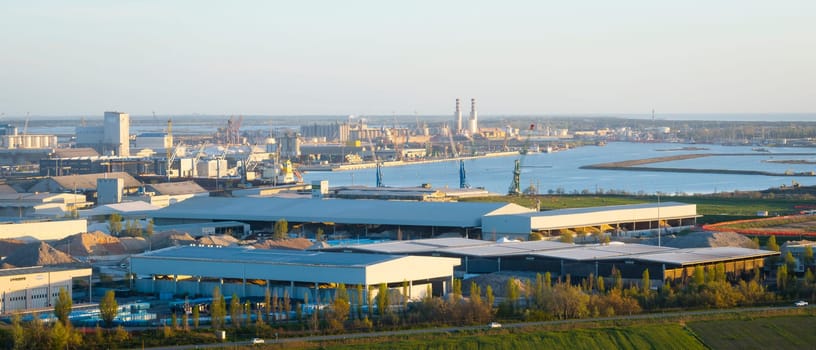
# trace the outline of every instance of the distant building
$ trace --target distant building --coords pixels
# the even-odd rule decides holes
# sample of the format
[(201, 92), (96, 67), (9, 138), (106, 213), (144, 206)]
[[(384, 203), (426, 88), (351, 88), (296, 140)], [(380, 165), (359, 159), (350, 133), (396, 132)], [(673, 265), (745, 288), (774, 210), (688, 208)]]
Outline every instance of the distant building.
[(316, 123), (311, 125), (302, 125), (300, 128), (300, 134), (305, 138), (323, 138), (327, 141), (347, 142), (349, 140), (350, 130), (349, 124), (345, 123), (335, 123), (325, 125), (320, 125)]
[(173, 139), (172, 134), (161, 132), (155, 132), (151, 133), (143, 133), (136, 136), (134, 143), (134, 149), (151, 149), (158, 152), (163, 152), (173, 147)]
[(57, 300), (61, 288), (65, 289), (71, 296), (73, 292), (74, 279), (89, 279), (92, 273), (90, 268), (54, 267), (39, 267), (32, 267), (5, 269), (0, 270), (0, 314), (5, 315), (39, 309), (52, 308)]
[(130, 119), (128, 113), (114, 112), (105, 112), (103, 122), (103, 126), (85, 126), (76, 128), (76, 147), (92, 147), (102, 154), (108, 155), (125, 156), (130, 156), (130, 144), (129, 133)]

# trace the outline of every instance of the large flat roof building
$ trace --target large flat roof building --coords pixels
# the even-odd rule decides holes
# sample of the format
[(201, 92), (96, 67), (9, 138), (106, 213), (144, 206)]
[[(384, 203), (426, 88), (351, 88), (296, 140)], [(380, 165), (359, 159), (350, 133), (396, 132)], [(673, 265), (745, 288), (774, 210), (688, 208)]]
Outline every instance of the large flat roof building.
[(416, 298), (426, 290), (427, 284), (432, 284), (436, 294), (449, 288), (454, 269), (460, 262), (458, 258), (372, 254), (351, 254), (332, 252), (300, 251), (269, 249), (256, 249), (248, 247), (176, 246), (131, 257), (131, 271), (138, 276), (136, 287), (140, 292), (197, 295), (211, 295), (213, 288), (217, 286), (227, 295), (263, 297), (268, 289), (274, 289), (281, 297), (285, 291), (291, 296), (299, 299), (308, 292), (310, 300), (325, 299), (326, 295), (320, 293), (320, 288), (342, 283), (362, 286), (366, 288), (384, 283), (392, 288), (400, 288), (404, 282), (409, 285), (409, 297)]

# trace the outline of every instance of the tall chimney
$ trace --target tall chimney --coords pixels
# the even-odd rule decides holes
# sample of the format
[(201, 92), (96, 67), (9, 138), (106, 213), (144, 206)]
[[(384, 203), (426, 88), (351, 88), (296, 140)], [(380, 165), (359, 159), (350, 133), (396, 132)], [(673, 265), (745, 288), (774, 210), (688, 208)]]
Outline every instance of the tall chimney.
[(455, 129), (450, 131), (455, 134), (459, 133), (463, 130), (462, 121), (462, 114), (460, 106), (460, 99), (458, 98), (456, 99), (455, 116)]
[(477, 113), (476, 108), (476, 103), (475, 98), (471, 98), (471, 109), (470, 116), (468, 122), (468, 126), (469, 132), (471, 135), (475, 135), (477, 133), (478, 129)]

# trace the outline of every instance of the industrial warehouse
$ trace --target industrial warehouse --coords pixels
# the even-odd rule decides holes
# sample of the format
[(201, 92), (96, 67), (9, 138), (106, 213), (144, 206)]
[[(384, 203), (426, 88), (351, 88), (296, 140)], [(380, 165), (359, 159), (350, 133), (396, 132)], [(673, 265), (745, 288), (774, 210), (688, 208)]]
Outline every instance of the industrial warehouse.
[(0, 314), (4, 314), (50, 308), (58, 297), (60, 288), (66, 289), (69, 295), (73, 294), (74, 279), (84, 279), (88, 282), (91, 276), (91, 268), (57, 267), (52, 267), (34, 266), (36, 267), (13, 268), (0, 270)]
[(371, 228), (404, 232), (407, 238), (430, 238), (452, 232), (464, 237), (494, 240), (503, 237), (527, 239), (532, 232), (550, 233), (560, 229), (582, 227), (600, 227), (607, 225), (615, 228), (619, 233), (649, 230), (669, 226), (675, 229), (695, 225), (697, 216), (696, 205), (672, 202), (654, 203), (545, 211), (539, 211), (514, 204), (502, 203), (390, 201), (308, 198), (272, 198), (250, 197), (233, 198), (215, 197), (198, 197), (146, 214), (154, 218), (157, 225), (170, 225), (213, 222), (218, 221), (236, 221), (248, 223), (252, 230), (270, 230), (276, 221), (284, 219), (291, 224), (299, 224), (302, 230), (314, 230), (318, 227), (332, 227), (324, 230), (330, 234), (341, 230), (356, 235), (368, 235)]
[(296, 299), (307, 298), (314, 301), (329, 300), (337, 283), (344, 283), (349, 286), (363, 286), (367, 294), (370, 286), (385, 284), (390, 288), (404, 290), (409, 298), (422, 298), (429, 289), (437, 296), (449, 290), (455, 266), (460, 265), (460, 259), (441, 257), (329, 252), (257, 249), (247, 247), (176, 246), (131, 257), (131, 273), (137, 276), (134, 287), (140, 292), (159, 294), (168, 293), (175, 295), (211, 295), (215, 287), (219, 287), (224, 295), (236, 294), (241, 297), (263, 297), (267, 290), (280, 296), (286, 293)]
[(516, 271), (536, 273), (550, 273), (555, 277), (611, 276), (613, 268), (621, 272), (622, 279), (639, 280), (647, 268), (654, 281), (686, 279), (692, 276), (695, 268), (723, 264), (727, 273), (737, 275), (763, 267), (765, 258), (779, 254), (779, 252), (733, 247), (699, 248), (682, 249), (638, 244), (580, 245), (549, 241), (507, 242), (500, 243), (462, 238), (439, 238), (332, 247), (316, 251), (265, 250), (242, 247), (181, 246), (168, 248), (132, 257), (130, 270), (137, 278), (134, 288), (145, 293), (200, 296), (209, 295), (217, 285), (225, 295), (235, 294), (242, 297), (262, 297), (268, 288), (281, 296), (285, 292), (297, 299), (305, 296), (311, 300), (330, 300), (338, 283), (363, 286), (368, 293), (369, 287), (384, 283), (392, 290), (407, 292), (406, 298), (415, 299), (424, 296), (429, 284), (434, 295), (449, 293), (451, 279), (503, 271)]
[(460, 238), (446, 238), (388, 242), (327, 248), (323, 250), (335, 251), (385, 254), (394, 255), (419, 255), (460, 258), (462, 263), (457, 269), (457, 277), (504, 271), (526, 271), (538, 273), (550, 272), (554, 277), (569, 275), (575, 277), (610, 276), (613, 268), (619, 270), (623, 279), (639, 279), (647, 268), (652, 279), (660, 281), (689, 278), (697, 266), (705, 267), (723, 263), (727, 273), (737, 275), (757, 267), (762, 268), (766, 257), (779, 255), (779, 252), (735, 247), (688, 248), (684, 249), (638, 244), (627, 244), (621, 243), (580, 245), (551, 241), (505, 242), (501, 243)]

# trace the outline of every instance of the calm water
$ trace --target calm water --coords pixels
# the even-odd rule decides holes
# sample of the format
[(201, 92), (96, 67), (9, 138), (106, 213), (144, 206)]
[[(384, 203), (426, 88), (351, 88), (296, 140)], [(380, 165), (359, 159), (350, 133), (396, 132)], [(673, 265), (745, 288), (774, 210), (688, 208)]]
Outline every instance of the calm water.
[[(706, 145), (694, 145), (709, 150), (691, 151), (664, 151), (668, 149), (676, 149), (688, 145), (670, 144), (611, 143), (604, 147), (589, 146), (550, 154), (531, 154), (524, 157), (521, 178), (522, 189), (535, 184), (541, 193), (561, 188), (566, 192), (589, 190), (590, 191), (614, 189), (636, 193), (642, 191), (648, 193), (707, 193), (740, 190), (759, 190), (791, 183), (793, 179), (804, 185), (816, 185), (816, 177), (798, 177), (647, 172), (578, 169), (583, 165), (635, 159), (693, 153), (751, 153), (757, 156), (721, 156), (652, 164), (656, 167), (688, 167), (714, 169), (760, 170), (783, 172), (789, 169), (796, 172), (816, 171), (816, 165), (767, 163), (762, 160), (777, 159), (793, 159), (816, 160), (816, 156), (775, 156), (774, 153), (816, 153), (816, 149), (802, 148), (770, 148), (771, 154), (752, 151), (751, 147)], [(459, 187), (458, 162), (439, 163), (382, 168), (385, 186), (417, 186), (423, 183), (429, 183), (435, 187)], [(515, 157), (501, 157), (465, 161), (469, 185), (476, 187), (483, 187), (491, 192), (506, 193), (510, 185)], [(304, 181), (328, 179), (331, 186), (340, 185), (375, 185), (375, 169), (365, 169), (352, 171), (334, 172), (311, 172), (304, 174)]]

